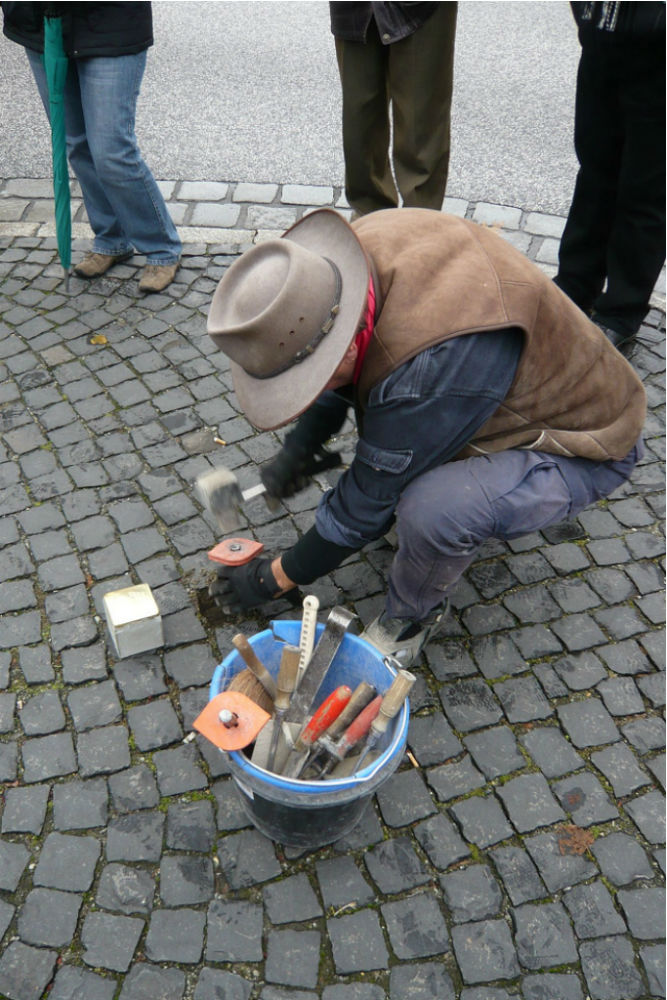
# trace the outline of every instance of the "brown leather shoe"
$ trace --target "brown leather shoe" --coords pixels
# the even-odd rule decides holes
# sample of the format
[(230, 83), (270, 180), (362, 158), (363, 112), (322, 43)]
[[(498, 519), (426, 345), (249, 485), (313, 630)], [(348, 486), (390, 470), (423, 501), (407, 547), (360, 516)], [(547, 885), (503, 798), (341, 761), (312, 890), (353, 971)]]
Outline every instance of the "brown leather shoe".
[(178, 269), (180, 261), (173, 264), (161, 265), (146, 265), (143, 270), (139, 285), (139, 290), (146, 293), (162, 291), (172, 282)]
[(74, 273), (81, 277), (91, 279), (102, 275), (108, 271), (113, 265), (129, 259), (133, 254), (133, 250), (126, 253), (118, 255), (111, 255), (94, 252), (88, 252), (81, 262), (74, 267)]

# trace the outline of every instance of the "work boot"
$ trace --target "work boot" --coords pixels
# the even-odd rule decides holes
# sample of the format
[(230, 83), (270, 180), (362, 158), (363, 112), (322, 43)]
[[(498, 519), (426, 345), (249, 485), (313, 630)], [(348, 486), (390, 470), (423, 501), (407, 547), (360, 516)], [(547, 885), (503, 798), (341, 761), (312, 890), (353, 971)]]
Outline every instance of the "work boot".
[(139, 290), (146, 293), (159, 292), (166, 288), (173, 280), (177, 271), (179, 266), (178, 260), (175, 264), (155, 265), (146, 265), (143, 270), (139, 285)]
[(89, 279), (95, 278), (103, 275), (114, 265), (128, 259), (133, 255), (133, 251), (128, 251), (122, 254), (112, 255), (94, 252), (88, 252), (81, 262), (74, 267), (74, 273), (81, 277)]
[(449, 601), (445, 600), (442, 604), (438, 606), (422, 621), (398, 618), (390, 618), (385, 611), (363, 631), (360, 637), (374, 646), (384, 655), (389, 655), (398, 660), (403, 668), (409, 668), (421, 653), (431, 637), (437, 630), (449, 607)]

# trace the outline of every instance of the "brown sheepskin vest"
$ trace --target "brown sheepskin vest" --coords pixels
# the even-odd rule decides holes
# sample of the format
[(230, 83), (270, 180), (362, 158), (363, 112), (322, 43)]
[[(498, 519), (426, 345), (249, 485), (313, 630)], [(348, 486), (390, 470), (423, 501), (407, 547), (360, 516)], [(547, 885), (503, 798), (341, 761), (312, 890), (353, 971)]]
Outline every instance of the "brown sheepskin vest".
[(459, 458), (518, 447), (603, 461), (624, 458), (639, 437), (647, 406), (643, 386), (630, 365), (586, 316), (536, 266), (491, 229), (462, 219), (422, 208), (379, 211), (358, 219), (352, 226), (374, 266), (378, 299), (375, 330), (364, 361), (358, 393), (362, 411), (372, 387), (425, 348), (460, 335), (515, 327), (522, 331), (526, 340), (516, 374), (504, 402), (476, 434)]

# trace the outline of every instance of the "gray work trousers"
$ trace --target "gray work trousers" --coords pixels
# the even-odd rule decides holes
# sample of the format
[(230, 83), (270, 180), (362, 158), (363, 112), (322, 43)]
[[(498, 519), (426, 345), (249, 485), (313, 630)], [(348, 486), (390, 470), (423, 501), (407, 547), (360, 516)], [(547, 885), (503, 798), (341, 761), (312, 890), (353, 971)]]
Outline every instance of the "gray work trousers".
[(585, 507), (610, 494), (627, 480), (644, 451), (641, 438), (624, 460), (597, 463), (583, 458), (570, 458), (517, 449), (448, 463), (429, 471), (412, 482), (403, 493), (397, 507), (398, 548), (390, 570), (386, 609), (389, 616), (420, 621), (441, 603), (488, 538), (512, 539), (573, 518)]

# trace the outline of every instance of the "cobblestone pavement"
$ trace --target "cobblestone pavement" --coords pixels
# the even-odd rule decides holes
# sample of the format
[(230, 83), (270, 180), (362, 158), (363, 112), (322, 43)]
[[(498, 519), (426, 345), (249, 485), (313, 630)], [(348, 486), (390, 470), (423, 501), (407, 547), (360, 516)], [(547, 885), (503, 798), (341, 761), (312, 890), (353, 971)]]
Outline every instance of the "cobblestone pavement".
[[(90, 284), (74, 278), (65, 293), (50, 231), (47, 181), (5, 181), (0, 187), (0, 708), (0, 994), (12, 1000), (290, 1000), (623, 1000), (664, 997), (664, 614), (663, 587), (664, 312), (651, 310), (632, 359), (648, 391), (647, 452), (631, 483), (566, 525), (485, 548), (456, 590), (452, 613), (418, 668), (407, 756), (379, 792), (360, 824), (344, 841), (305, 855), (271, 842), (254, 830), (241, 812), (223, 755), (187, 734), (208, 695), (208, 681), (239, 627), (254, 633), (267, 619), (212, 625), (195, 600), (216, 528), (192, 495), (195, 475), (219, 463), (235, 469), (243, 487), (256, 480), (256, 465), (276, 451), (277, 435), (256, 433), (238, 410), (224, 359), (205, 334), (205, 317), (214, 287), (235, 253), (318, 204), (341, 204), (339, 190), (282, 185), (163, 185), (188, 244), (176, 281), (164, 294), (139, 297), (138, 258)], [(150, 583), (164, 618), (165, 648), (128, 661), (113, 658), (101, 617), (103, 593), (141, 581)], [(391, 547), (383, 541), (313, 587), (324, 609), (342, 603), (368, 622), (380, 607)], [(516, 208), (454, 201), (445, 208), (498, 227), (506, 238), (550, 270), (564, 220)], [(249, 530), (271, 547), (287, 546), (308, 525), (324, 479), (271, 515), (259, 500), (248, 503)], [(349, 461), (355, 444), (350, 425), (337, 443)], [(87, 231), (77, 227), (77, 257)]]

